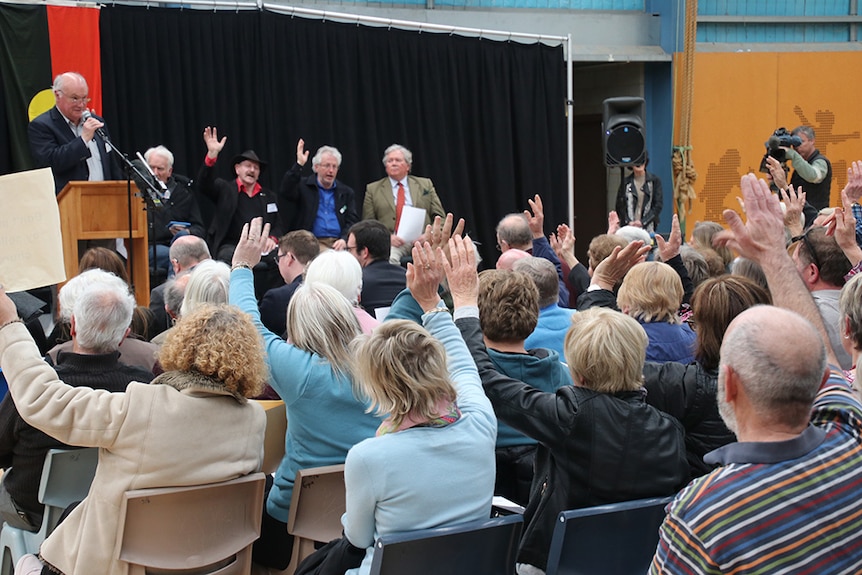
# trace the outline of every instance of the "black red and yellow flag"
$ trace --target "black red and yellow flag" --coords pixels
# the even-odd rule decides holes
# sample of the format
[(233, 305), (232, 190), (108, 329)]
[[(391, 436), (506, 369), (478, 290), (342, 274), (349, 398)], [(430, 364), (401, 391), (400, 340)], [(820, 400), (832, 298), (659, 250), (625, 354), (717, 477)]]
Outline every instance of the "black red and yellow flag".
[(102, 91), (99, 22), (99, 9), (83, 7), (0, 4), (0, 70), (7, 123), (9, 150), (12, 172), (33, 168), (27, 140), (27, 125), (31, 119), (54, 105), (54, 97), (51, 87), (54, 76), (67, 71), (77, 71), (87, 79), (92, 109), (100, 114)]

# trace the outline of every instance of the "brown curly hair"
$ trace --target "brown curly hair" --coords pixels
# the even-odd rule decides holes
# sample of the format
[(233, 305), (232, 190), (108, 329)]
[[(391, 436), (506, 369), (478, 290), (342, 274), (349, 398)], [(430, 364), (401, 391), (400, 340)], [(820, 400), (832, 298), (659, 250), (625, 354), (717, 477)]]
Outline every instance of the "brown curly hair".
[(198, 373), (221, 381), (227, 390), (249, 398), (257, 397), (262, 391), (268, 377), (261, 337), (248, 315), (236, 307), (225, 304), (202, 304), (199, 308), (181, 319), (169, 333), (159, 353), (159, 362), (166, 371), (179, 371)]

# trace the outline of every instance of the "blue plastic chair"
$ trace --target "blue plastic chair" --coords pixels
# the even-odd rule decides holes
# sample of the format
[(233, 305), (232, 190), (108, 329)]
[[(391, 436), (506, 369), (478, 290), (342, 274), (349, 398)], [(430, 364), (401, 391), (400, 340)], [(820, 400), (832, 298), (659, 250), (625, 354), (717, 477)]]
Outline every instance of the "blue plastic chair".
[(643, 575), (647, 573), (659, 540), (659, 528), (665, 516), (665, 508), (674, 497), (664, 497), (638, 500), (566, 511), (559, 514), (550, 547), (546, 575)]
[(46, 455), (39, 491), (39, 500), (45, 507), (41, 527), (36, 533), (15, 528), (3, 522), (0, 532), (0, 575), (7, 575), (12, 573), (14, 565), (21, 556), (28, 553), (37, 553), (42, 542), (53, 532), (63, 511), (72, 503), (83, 500), (88, 494), (98, 462), (98, 448), (85, 448), (81, 449), (51, 449)]
[(489, 519), (463, 523), (450, 526), (393, 534), (382, 536), (376, 541), (370, 575), (437, 575), (442, 572), (451, 575), (513, 575), (515, 571), (515, 561), (523, 523), (522, 515), (510, 515)]

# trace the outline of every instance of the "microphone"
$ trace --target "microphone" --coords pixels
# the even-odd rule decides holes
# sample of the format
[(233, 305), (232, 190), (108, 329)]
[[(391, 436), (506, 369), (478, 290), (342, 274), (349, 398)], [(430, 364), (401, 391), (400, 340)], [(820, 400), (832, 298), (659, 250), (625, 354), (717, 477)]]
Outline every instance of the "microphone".
[[(82, 120), (85, 121), (91, 118), (97, 119), (89, 110), (85, 110), (82, 115)], [(103, 129), (104, 128), (97, 128), (96, 133), (103, 139), (107, 141), (110, 140)]]

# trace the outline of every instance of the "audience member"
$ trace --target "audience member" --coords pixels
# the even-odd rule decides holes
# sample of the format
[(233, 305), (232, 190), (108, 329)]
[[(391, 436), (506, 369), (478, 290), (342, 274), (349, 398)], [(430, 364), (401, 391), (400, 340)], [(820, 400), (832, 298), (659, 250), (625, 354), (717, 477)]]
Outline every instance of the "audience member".
[(179, 320), (181, 313), (181, 309), (184, 298), (186, 288), (191, 277), (191, 270), (183, 272), (174, 278), (166, 282), (166, 288), (164, 291), (164, 303), (163, 308), (171, 323), (171, 327), (150, 339), (151, 343), (162, 346), (174, 325)]
[(497, 260), (495, 267), (498, 270), (512, 270), (515, 263), (520, 259), (532, 257), (529, 252), (519, 249), (513, 249), (515, 248), (503, 251)]
[(31, 153), (36, 167), (51, 167), (57, 194), (72, 180), (97, 181), (122, 179), (119, 167), (114, 160), (100, 132), (107, 134), (107, 128), (102, 118), (91, 113), (87, 119), (83, 116), (89, 111), (87, 106), (90, 101), (86, 79), (78, 72), (65, 72), (55, 77), (53, 87), (55, 106), (32, 120), (28, 127), (28, 133)]
[[(539, 305), (539, 292), (534, 281), (525, 273), (518, 271), (487, 270), (480, 273), (478, 303), (480, 324), (489, 356), (496, 369), (505, 375), (523, 380), (539, 390), (552, 393), (565, 385), (572, 385), (572, 378), (556, 350), (526, 345), (525, 340), (533, 333), (540, 318)], [(524, 506), (528, 504), (533, 476), (537, 441), (524, 435), (505, 423), (498, 422), (496, 449), (496, 479), (494, 492)], [(556, 277), (551, 264), (538, 258), (530, 258), (550, 265), (552, 284), (556, 287)], [(563, 334), (571, 323), (568, 314)], [(551, 303), (556, 307), (556, 297)]]
[[(494, 445), (497, 425), (492, 407), (482, 390), (474, 362), (437, 291), (443, 277), (442, 250), (433, 251), (428, 243), (424, 249), (414, 247), (407, 277), (411, 295), (423, 310), (422, 327), (404, 319), (385, 322), (369, 336), (364, 336), (355, 347), (358, 383), (378, 414), (386, 417), (376, 435), (352, 447), (345, 463), (346, 511), (342, 520), (345, 536), (353, 546), (368, 549), (359, 569), (347, 572), (365, 575), (369, 572), (377, 538), (392, 533), (451, 525), (490, 517), (494, 480)], [(478, 280), (471, 246), (470, 255), (474, 281), (472, 303), (475, 307)], [(457, 286), (451, 275), (448, 281), (454, 297)]]
[(646, 355), (646, 360), (659, 362), (676, 361), (682, 363), (691, 363), (694, 359), (694, 344), (696, 335), (689, 325), (678, 320), (678, 313), (683, 300), (683, 285), (677, 273), (667, 264), (654, 261), (640, 263), (631, 268), (623, 280), (617, 296), (617, 304), (621, 311), (637, 320), (645, 331), (649, 339)]
[[(650, 573), (774, 573), (792, 568), (793, 572), (844, 573), (858, 572), (862, 566), (859, 552), (835, 552), (862, 547), (862, 532), (848, 527), (862, 509), (862, 500), (858, 496), (858, 474), (847, 471), (862, 469), (862, 447), (857, 439), (862, 431), (862, 407), (839, 372), (833, 351), (823, 344), (828, 338), (819, 311), (785, 248), (783, 219), (777, 196), (772, 195), (766, 182), (749, 173), (740, 182), (746, 209), (746, 224), (734, 211), (724, 211), (730, 228), (715, 239), (762, 266), (777, 307), (759, 306), (741, 313), (729, 326), (722, 342), (718, 387), (719, 413), (740, 440), (707, 455), (707, 462), (723, 465), (708, 475), (695, 480), (670, 503)], [(776, 334), (793, 334), (792, 344), (776, 345)]]
[(149, 221), (149, 238), (152, 243), (150, 248), (151, 268), (164, 270), (170, 278), (172, 259), (169, 249), (175, 239), (189, 234), (202, 238), (205, 234), (203, 221), (197, 199), (191, 189), (192, 182), (187, 177), (173, 173), (174, 154), (162, 144), (147, 150), (144, 154), (145, 160), (157, 179), (165, 185), (160, 207), (151, 211)]
[(642, 228), (650, 233), (654, 233), (658, 226), (663, 203), (663, 196), (661, 180), (654, 174), (645, 170), (649, 162), (649, 155), (645, 150), (643, 161), (633, 165), (632, 172), (621, 179), (615, 202), (617, 215), (622, 226), (631, 226)]
[(538, 304), (539, 308), (537, 325), (531, 334), (526, 338), (525, 345), (528, 349), (537, 348), (544, 348), (556, 351), (561, 358), (564, 354), (564, 342), (566, 333), (571, 325), (571, 317), (577, 310), (559, 307), (558, 278), (552, 262), (535, 256), (517, 261), (514, 266), (514, 271), (525, 273), (536, 285), (539, 295)]
[(845, 376), (859, 395), (861, 379), (857, 378), (859, 366), (858, 360), (862, 350), (862, 275), (856, 274), (842, 288), (839, 300), (839, 310), (841, 314), (841, 322), (842, 342), (845, 352), (851, 356), (851, 368), (845, 371)]
[[(70, 331), (72, 313), (78, 298), (94, 284), (100, 284), (121, 282), (129, 292), (128, 284), (113, 274), (98, 268), (93, 268), (85, 271), (69, 280), (60, 290), (58, 296), (58, 324), (65, 325), (64, 331)], [(144, 368), (153, 374), (161, 373), (161, 369), (157, 364), (158, 346), (143, 340), (127, 337), (119, 344), (120, 359), (125, 364)], [(60, 352), (73, 351), (73, 342), (69, 340), (56, 344), (47, 354), (50, 361), (56, 364)]]
[(292, 220), (289, 224), (289, 229), (310, 231), (325, 247), (341, 250), (346, 249), (348, 229), (360, 219), (356, 208), (354, 190), (336, 178), (342, 161), (342, 155), (337, 148), (329, 146), (320, 147), (312, 159), (312, 170), (314, 174), (307, 177), (301, 177), (301, 172), (308, 160), (309, 152), (304, 150), (304, 140), (300, 139), (297, 144), (296, 162), (286, 173), (282, 182), (282, 193), (291, 208)]
[[(72, 350), (58, 353), (55, 369), (57, 376), (73, 387), (86, 387), (122, 392), (131, 381), (146, 383), (152, 379), (152, 372), (120, 362), (119, 345), (128, 333), (135, 302), (126, 285), (118, 278), (111, 276), (114, 281), (87, 284), (79, 296), (71, 313)], [(0, 465), (5, 469), (0, 486), (0, 514), (5, 522), (13, 527), (36, 532), (41, 526), (44, 507), (37, 499), (45, 455), (52, 448), (69, 449), (69, 446), (27, 423), (21, 416), (11, 395), (7, 393), (0, 404)]]
[(309, 264), (320, 252), (320, 245), (314, 234), (306, 230), (296, 230), (289, 232), (280, 239), (276, 260), (279, 272), (285, 285), (268, 290), (261, 299), (259, 308), (262, 322), (268, 330), (284, 338), (286, 330), (286, 314), (288, 305), (292, 296), (296, 290), (303, 282), (304, 275)]
[(680, 256), (691, 280), (694, 288), (696, 288), (710, 277), (708, 265), (704, 256), (695, 249), (688, 245), (682, 245), (680, 248)]
[(223, 304), (228, 302), (230, 277), (230, 268), (221, 261), (213, 260), (204, 260), (191, 273), (185, 289), (180, 311), (180, 316), (186, 316), (204, 304)]
[(319, 282), (329, 285), (334, 288), (346, 298), (351, 305), (359, 323), (362, 333), (369, 334), (380, 322), (359, 306), (359, 299), (362, 288), (362, 269), (357, 260), (347, 252), (342, 251), (326, 250), (309, 264), (305, 279), (307, 283)]
[(255, 563), (283, 570), (289, 564), (293, 547), (293, 537), (286, 532), (296, 472), (300, 469), (343, 463), (349, 449), (358, 442), (375, 434), (381, 419), (369, 413), (369, 403), (359, 399), (353, 380), (353, 365), (349, 344), (360, 332), (359, 323), (347, 299), (334, 288), (318, 282), (299, 286), (287, 307), (287, 330), (290, 335), (289, 344), (262, 325), (253, 292), (253, 277), (249, 271), (261, 256), (269, 231), (259, 217), (245, 226), (235, 253), (230, 285), (230, 302), (250, 315), (264, 341), (271, 385), (286, 404), (290, 420), (285, 439), (285, 456), (277, 471), (268, 494), (261, 527), (261, 537), (255, 544), (253, 555)]
[(731, 263), (731, 273), (736, 276), (744, 277), (751, 280), (768, 292), (769, 290), (765, 276), (761, 267), (755, 261), (739, 256)]
[(112, 273), (129, 285), (129, 277), (125, 263), (118, 253), (107, 248), (101, 247), (93, 247), (86, 250), (79, 261), (78, 274), (90, 269), (100, 269)]
[[(183, 235), (175, 238), (170, 247), (169, 251), (170, 261), (175, 278), (184, 272), (191, 270), (201, 262), (211, 258), (207, 243), (201, 238), (195, 235)], [(167, 288), (164, 283), (151, 289), (149, 309), (154, 313), (154, 330), (157, 335), (172, 326), (171, 318), (165, 307), (165, 292)], [(179, 312), (178, 307), (175, 311)]]
[(544, 234), (544, 216), (543, 205), (540, 195), (535, 195), (533, 199), (528, 200), (530, 209), (520, 213), (509, 214), (501, 219), (496, 228), (497, 245), (503, 255), (511, 249), (517, 249), (547, 260), (553, 264), (558, 275), (559, 287), (559, 304), (563, 307), (568, 307), (569, 293), (564, 281), (564, 275), (561, 263)]
[(359, 262), (362, 268), (363, 285), (359, 304), (370, 314), (375, 315), (375, 309), (389, 307), (395, 298), (406, 286), (406, 273), (404, 268), (389, 262), (390, 245), (389, 232), (383, 224), (374, 220), (362, 220), (350, 228), (348, 238), (347, 249)]
[(771, 299), (767, 291), (748, 279), (731, 275), (707, 279), (695, 292), (692, 301), (693, 323), (696, 327), (695, 361), (686, 365), (678, 362), (657, 363), (647, 362), (644, 368), (644, 385), (647, 391), (647, 403), (677, 418), (684, 425), (687, 457), (692, 478), (704, 475), (716, 466), (705, 463), (703, 457), (709, 452), (735, 440), (735, 436), (727, 428), (719, 415), (716, 394), (721, 343), (728, 325), (740, 313), (756, 305), (771, 304)]
[[(0, 364), (21, 417), (36, 428), (69, 445), (99, 448), (99, 463), (87, 498), (66, 517), (39, 547), (39, 558), (46, 563), (45, 571), (67, 573), (101, 573), (117, 575), (128, 572), (129, 565), (118, 558), (120, 510), (125, 492), (131, 489), (194, 485), (225, 481), (256, 471), (261, 466), (266, 419), (262, 407), (245, 399), (261, 390), (267, 376), (260, 340), (250, 320), (240, 312), (227, 306), (205, 306), (181, 321), (160, 352), (160, 363), (167, 371), (148, 385), (132, 381), (123, 393), (68, 385), (43, 361), (24, 326), (18, 322), (15, 306), (0, 288)], [(29, 554), (16, 565), (17, 573), (29, 573), (40, 560)]]
[(825, 227), (812, 227), (800, 237), (794, 238), (795, 246), (791, 247), (793, 260), (802, 279), (815, 301), (823, 319), (829, 338), (829, 344), (834, 352), (842, 369), (848, 369), (852, 367), (850, 355), (844, 350), (840, 327), (840, 317), (838, 302), (841, 288), (845, 282), (844, 276), (849, 272), (852, 266), (833, 235), (827, 235)]
[[(692, 231), (691, 243), (694, 248), (701, 250), (713, 250), (721, 259), (723, 270), (728, 270), (734, 256), (731, 250), (725, 246), (718, 245), (714, 245), (713, 239), (717, 233), (721, 232), (724, 228), (719, 224), (715, 222), (705, 221), (697, 221)], [(713, 273), (712, 277), (718, 274)]]
[[(447, 273), (455, 307), (455, 319), (476, 363), (486, 392), (499, 419), (538, 441), (537, 463), (530, 500), (524, 515), (525, 527), (518, 556), (520, 574), (545, 569), (552, 534), (558, 514), (562, 510), (676, 493), (688, 476), (682, 427), (676, 419), (645, 404), (642, 373), (647, 342), (645, 331), (632, 318), (608, 309), (593, 309), (574, 315), (565, 343), (566, 358), (575, 386), (563, 386), (554, 393), (541, 392), (527, 384), (499, 373), (491, 362), (484, 345), (476, 307), (477, 280), (469, 238), (463, 241), (456, 237), (451, 251), (452, 263)], [(621, 259), (642, 254), (636, 242), (624, 248)]]
[(383, 164), (388, 176), (367, 185), (364, 198), (362, 220), (378, 220), (386, 227), (390, 234), (391, 253), (389, 259), (390, 263), (398, 265), (402, 258), (410, 254), (411, 245), (397, 235), (403, 207), (408, 206), (425, 210), (425, 220), (424, 225), (428, 225), (436, 216), (445, 217), (445, 213), (433, 183), (430, 179), (410, 175), (413, 161), (412, 151), (398, 144), (393, 144), (384, 151)]

